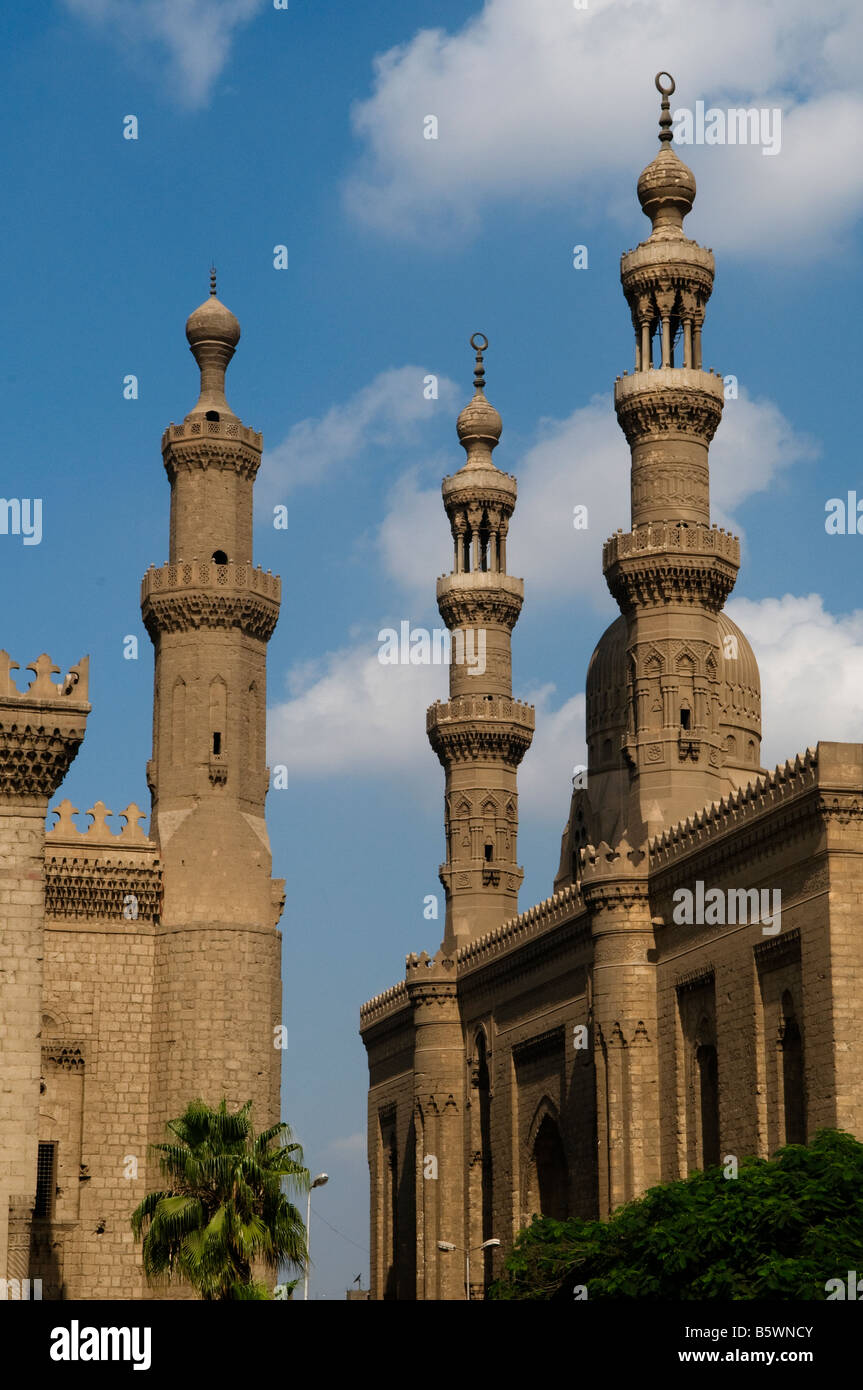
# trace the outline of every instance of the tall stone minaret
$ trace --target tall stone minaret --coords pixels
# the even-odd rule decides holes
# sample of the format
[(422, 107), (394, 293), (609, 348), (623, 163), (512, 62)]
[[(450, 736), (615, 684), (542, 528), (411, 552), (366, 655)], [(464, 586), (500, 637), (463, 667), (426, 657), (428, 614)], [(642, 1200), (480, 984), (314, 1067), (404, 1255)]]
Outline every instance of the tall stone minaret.
[(557, 887), (569, 880), (580, 844), (616, 843), (624, 834), (633, 845), (714, 801), (760, 772), (760, 689), (757, 664), (745, 637), (722, 611), (739, 568), (739, 541), (710, 522), (708, 449), (721, 417), (724, 399), (723, 378), (702, 366), (702, 328), (714, 278), (714, 255), (684, 235), (683, 222), (695, 199), (695, 177), (673, 150), (669, 99), (675, 83), (661, 72), (655, 82), (662, 95), (658, 154), (638, 178), (638, 198), (652, 225), (648, 239), (621, 257), (621, 279), (635, 332), (635, 371), (617, 379), (613, 393), (618, 420), (631, 448), (631, 531), (615, 533), (603, 547), (603, 571), (622, 614), (601, 639), (593, 655), (587, 681), (588, 787), (575, 792)]
[(437, 581), (437, 606), (452, 636), (449, 702), (432, 704), (427, 715), (427, 735), (446, 772), (445, 803), (446, 861), (439, 870), (446, 897), (445, 951), (453, 950), (517, 913), (518, 892), (524, 873), (516, 864), (517, 816), (517, 768), (533, 737), (534, 708), (512, 698), (511, 635), (523, 602), (524, 582), (506, 573), (506, 537), (517, 494), (516, 478), (497, 469), (491, 456), (502, 432), (501, 417), (485, 398), (483, 355), (489, 343), (483, 335), (474, 335), (470, 342), (476, 353), (475, 394), (458, 418), (457, 431), (468, 458), (459, 472), (444, 479), (442, 493), (454, 540), (454, 570)]
[(252, 1101), (258, 1128), (279, 1119), (279, 1058), (273, 1031), (280, 1018), (280, 884), (271, 880), (271, 856), (264, 811), (268, 780), (265, 743), (266, 649), (280, 610), (280, 580), (252, 565), (253, 483), (260, 463), (262, 439), (232, 412), (225, 397), (225, 372), (240, 336), (239, 322), (217, 297), (213, 271), (210, 296), (188, 319), (185, 331), (201, 373), (200, 398), (181, 425), (170, 425), (162, 439), (163, 460), (171, 487), (169, 563), (147, 571), (142, 586), (142, 615), (155, 649), (153, 757), (147, 768), (152, 798), (151, 835), (158, 843), (164, 878), (163, 913), (157, 930), (155, 1024), (152, 1106), (155, 1133), (197, 1096), (214, 1105), (225, 1095), (231, 1103)]

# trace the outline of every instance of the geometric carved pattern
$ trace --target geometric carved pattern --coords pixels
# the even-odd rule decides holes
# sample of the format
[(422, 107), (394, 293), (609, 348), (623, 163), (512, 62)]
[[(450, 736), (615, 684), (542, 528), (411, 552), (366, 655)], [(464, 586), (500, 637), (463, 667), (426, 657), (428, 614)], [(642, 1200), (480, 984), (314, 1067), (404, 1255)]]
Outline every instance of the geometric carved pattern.
[(70, 1072), (83, 1071), (85, 1063), (83, 1044), (76, 1042), (65, 1042), (60, 1039), (49, 1039), (42, 1044), (41, 1051), (42, 1068), (49, 1064)]
[(57, 684), (50, 677), (59, 670), (45, 652), (26, 668), (35, 675), (26, 691), (20, 691), (13, 682), (11, 672), (20, 668), (5, 650), (0, 652), (0, 795), (48, 799), (65, 776), (84, 736), (87, 714), (89, 658), (84, 658), (71, 669), (64, 682)]
[(458, 697), (448, 702), (436, 702), (427, 710), (427, 733), (432, 746), (443, 766), (456, 761), (465, 762), (490, 755), (500, 757), (506, 765), (517, 766), (530, 746), (535, 726), (534, 706), (510, 698), (498, 696), (490, 699), (465, 697)]
[(50, 720), (43, 725), (39, 713), (35, 713), (31, 723), (27, 721), (28, 711), (18, 708), (9, 710), (16, 722), (0, 721), (0, 795), (49, 799), (61, 783), (77, 753), (84, 734), (86, 716), (82, 714), (78, 722), (61, 726), (59, 717), (48, 712)]
[(616, 533), (603, 545), (603, 568), (610, 590), (625, 612), (639, 604), (680, 601), (702, 603), (713, 611), (721, 607), (734, 585), (740, 554), (738, 539), (721, 529), (701, 523), (680, 524), (665, 522), (653, 522), (637, 526), (629, 533)]
[(154, 641), (160, 631), (177, 632), (200, 628), (239, 628), (249, 635), (265, 641), (271, 637), (278, 619), (281, 590), (279, 577), (247, 564), (219, 564), (203, 561), (192, 561), (165, 565), (158, 569), (151, 567), (143, 578), (141, 596), (142, 616), (148, 632)]
[(689, 386), (685, 388), (657, 382), (658, 389), (638, 388), (631, 378), (624, 384), (619, 381), (615, 383), (615, 407), (619, 423), (630, 445), (641, 443), (647, 438), (671, 434), (684, 434), (710, 443), (721, 418), (724, 398), (722, 380), (700, 372), (708, 389)]
[(649, 556), (621, 560), (606, 567), (605, 576), (609, 589), (625, 614), (642, 605), (665, 603), (693, 603), (702, 605), (714, 613), (723, 606), (734, 586), (736, 578), (736, 567), (719, 558), (670, 554), (653, 554)]
[(228, 468), (243, 478), (253, 480), (259, 468), (261, 456), (262, 435), (238, 422), (196, 420), (182, 425), (170, 425), (162, 436), (162, 452), (165, 469), (172, 483), (179, 468), (194, 469), (212, 467), (218, 469)]
[[(135, 921), (157, 922), (159, 918), (162, 892), (162, 872), (158, 861), (149, 861), (145, 858), (84, 858), (63, 856), (46, 858), (46, 917), (55, 920), (128, 920), (133, 931)], [(124, 917), (124, 909), (129, 912), (129, 895), (137, 899), (136, 916)]]
[(454, 590), (438, 595), (438, 609), (449, 630), (465, 627), (480, 627), (486, 623), (501, 625), (512, 631), (519, 616), (523, 603), (523, 596), (501, 587), (493, 590)]

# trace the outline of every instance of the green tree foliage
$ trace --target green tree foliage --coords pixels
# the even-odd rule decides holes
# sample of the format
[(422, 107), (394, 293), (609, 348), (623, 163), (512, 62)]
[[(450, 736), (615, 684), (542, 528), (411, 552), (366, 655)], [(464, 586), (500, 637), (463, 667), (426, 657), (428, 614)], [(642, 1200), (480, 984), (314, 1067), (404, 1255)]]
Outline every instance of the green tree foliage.
[(176, 1141), (153, 1146), (166, 1187), (147, 1195), (130, 1218), (136, 1239), (142, 1238), (143, 1267), (150, 1283), (178, 1280), (191, 1284), (204, 1300), (260, 1300), (272, 1298), (267, 1285), (254, 1277), (254, 1269), (276, 1271), (281, 1263), (303, 1270), (307, 1260), (306, 1232), (300, 1213), (289, 1199), (286, 1190), (308, 1191), (309, 1172), (302, 1164), (302, 1149), (292, 1138), (288, 1124), (277, 1124), (255, 1136), (251, 1121), (251, 1102), (229, 1114), (225, 1100), (214, 1110), (199, 1099), (190, 1103), (183, 1115), (166, 1126)]
[(495, 1299), (573, 1300), (575, 1286), (586, 1286), (588, 1300), (625, 1298), (667, 1300), (824, 1300), (826, 1282), (863, 1266), (863, 1145), (848, 1133), (821, 1130), (810, 1145), (788, 1145), (770, 1159), (744, 1158), (736, 1178), (725, 1178), (722, 1166), (649, 1190), (643, 1197), (618, 1209), (607, 1222), (537, 1218), (518, 1237), (506, 1262), (505, 1273), (488, 1294)]

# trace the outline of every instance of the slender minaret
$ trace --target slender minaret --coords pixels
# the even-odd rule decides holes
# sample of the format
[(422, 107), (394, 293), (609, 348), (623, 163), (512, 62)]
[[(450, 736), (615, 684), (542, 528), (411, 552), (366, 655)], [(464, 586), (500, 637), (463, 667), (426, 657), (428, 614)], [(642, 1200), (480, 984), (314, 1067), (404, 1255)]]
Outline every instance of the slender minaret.
[(524, 873), (516, 864), (517, 817), (517, 768), (533, 737), (534, 708), (512, 698), (511, 634), (522, 607), (524, 585), (506, 571), (506, 537), (517, 494), (516, 478), (497, 469), (491, 456), (502, 432), (501, 417), (485, 398), (483, 356), (489, 341), (479, 333), (470, 339), (476, 353), (475, 394), (457, 419), (458, 436), (468, 456), (462, 469), (443, 480), (442, 493), (454, 540), (454, 570), (437, 581), (438, 609), (452, 636), (449, 702), (432, 704), (427, 715), (427, 735), (446, 772), (445, 803), (446, 861), (439, 869), (447, 903), (444, 948), (447, 952), (489, 930), (517, 912), (518, 892)]
[(619, 531), (603, 546), (603, 573), (623, 615), (603, 636), (591, 660), (587, 685), (588, 787), (575, 793), (558, 886), (571, 874), (566, 846), (627, 838), (634, 845), (712, 802), (760, 772), (760, 692), (757, 665), (745, 637), (722, 611), (739, 568), (739, 541), (710, 522), (708, 448), (721, 418), (724, 396), (722, 377), (702, 366), (702, 328), (714, 278), (714, 255), (684, 235), (683, 219), (693, 206), (695, 177), (673, 150), (669, 100), (675, 81), (661, 72), (655, 82), (662, 95), (658, 154), (638, 178), (638, 198), (652, 228), (648, 238), (621, 258), (621, 279), (635, 331), (635, 371), (616, 380), (614, 398), (617, 418), (631, 448), (631, 531)]
[(264, 811), (268, 780), (265, 743), (266, 649), (280, 610), (280, 580), (252, 565), (253, 484), (261, 459), (262, 436), (242, 424), (225, 399), (225, 372), (240, 336), (239, 322), (217, 297), (213, 271), (209, 298), (187, 319), (186, 334), (201, 373), (200, 399), (181, 425), (170, 425), (162, 439), (163, 460), (171, 487), (169, 563), (148, 571), (142, 585), (142, 616), (155, 648), (153, 759), (147, 769), (152, 798), (151, 835), (158, 843), (164, 876), (164, 899), (156, 949), (155, 1050), (152, 1105), (155, 1132), (197, 1096), (214, 1105), (225, 1095), (232, 1104), (252, 1099), (257, 1127), (279, 1119), (279, 1057), (273, 1030), (280, 1016), (279, 920), (281, 885), (271, 880), (271, 856)]

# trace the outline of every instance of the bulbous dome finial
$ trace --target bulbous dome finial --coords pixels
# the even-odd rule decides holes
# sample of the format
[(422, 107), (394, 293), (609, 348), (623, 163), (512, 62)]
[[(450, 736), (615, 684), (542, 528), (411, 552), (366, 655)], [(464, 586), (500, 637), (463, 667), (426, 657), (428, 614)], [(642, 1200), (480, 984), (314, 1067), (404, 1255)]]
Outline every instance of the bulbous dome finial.
[[(651, 163), (642, 171), (637, 184), (637, 194), (643, 210), (651, 220), (654, 233), (661, 231), (680, 233), (684, 217), (690, 212), (696, 195), (696, 181), (691, 171), (676, 154), (671, 145), (673, 139), (669, 97), (676, 89), (675, 80), (667, 73), (661, 72), (656, 75), (655, 84), (662, 97), (659, 125), (660, 150)], [(661, 78), (668, 78), (668, 85), (663, 85)]]
[(502, 431), (502, 422), (500, 414), (487, 400), (484, 393), (485, 376), (484, 354), (488, 347), (488, 339), (484, 334), (475, 333), (469, 341), (476, 354), (474, 377), (475, 393), (472, 399), (458, 416), (457, 429), (459, 440), (468, 453), (467, 466), (474, 464), (494, 467), (489, 454), (499, 442)]
[(224, 393), (225, 373), (241, 335), (240, 325), (234, 314), (216, 297), (216, 273), (214, 265), (210, 272), (210, 295), (188, 318), (186, 324), (186, 336), (201, 372), (201, 394), (192, 414), (215, 410), (221, 413), (231, 413)]

